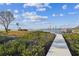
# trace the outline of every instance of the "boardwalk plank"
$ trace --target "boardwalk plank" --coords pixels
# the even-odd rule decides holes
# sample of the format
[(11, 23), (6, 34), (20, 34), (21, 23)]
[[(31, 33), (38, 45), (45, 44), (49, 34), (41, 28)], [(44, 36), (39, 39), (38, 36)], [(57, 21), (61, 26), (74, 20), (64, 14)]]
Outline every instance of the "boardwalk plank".
[(65, 41), (62, 35), (63, 34), (56, 34), (56, 37), (49, 50), (47, 54), (47, 56), (71, 56), (71, 54)]

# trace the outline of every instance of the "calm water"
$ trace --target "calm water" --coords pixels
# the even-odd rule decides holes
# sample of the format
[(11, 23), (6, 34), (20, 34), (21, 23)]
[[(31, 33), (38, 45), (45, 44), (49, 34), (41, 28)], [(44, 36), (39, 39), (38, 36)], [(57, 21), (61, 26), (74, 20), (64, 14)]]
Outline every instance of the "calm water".
[(61, 33), (63, 32), (59, 29), (52, 29), (50, 30), (41, 30), (44, 31), (54, 33)]

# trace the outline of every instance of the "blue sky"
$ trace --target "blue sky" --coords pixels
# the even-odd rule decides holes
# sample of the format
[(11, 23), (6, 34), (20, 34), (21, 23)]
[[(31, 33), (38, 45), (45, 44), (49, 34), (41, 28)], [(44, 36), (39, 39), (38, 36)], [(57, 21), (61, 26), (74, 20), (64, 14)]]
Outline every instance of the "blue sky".
[[(13, 29), (17, 29), (16, 23), (18, 22), (19, 23), (21, 28), (34, 29), (38, 29), (49, 28), (50, 24), (52, 28), (53, 27), (59, 27), (57, 28), (62, 27), (62, 28), (65, 27), (74, 27), (78, 25), (79, 25), (79, 4), (77, 3), (34, 3), (36, 4), (32, 3), (0, 3), (0, 11), (6, 10), (10, 11), (14, 14), (15, 20), (10, 24), (9, 28)], [(1, 24), (0, 27), (0, 29), (3, 29), (4, 28)]]

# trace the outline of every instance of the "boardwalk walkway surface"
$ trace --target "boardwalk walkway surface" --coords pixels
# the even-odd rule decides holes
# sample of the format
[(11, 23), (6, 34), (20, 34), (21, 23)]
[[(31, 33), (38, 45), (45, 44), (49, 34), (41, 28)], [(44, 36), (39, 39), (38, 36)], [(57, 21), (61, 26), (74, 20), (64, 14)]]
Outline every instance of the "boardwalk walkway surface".
[(56, 34), (56, 36), (49, 50), (47, 54), (47, 56), (71, 56), (71, 54), (64, 39), (62, 35), (63, 34)]

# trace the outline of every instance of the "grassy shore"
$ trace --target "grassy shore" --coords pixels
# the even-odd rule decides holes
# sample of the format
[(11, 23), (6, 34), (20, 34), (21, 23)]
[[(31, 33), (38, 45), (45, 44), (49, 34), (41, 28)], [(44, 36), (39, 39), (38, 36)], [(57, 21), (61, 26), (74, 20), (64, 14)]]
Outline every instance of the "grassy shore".
[(55, 35), (48, 32), (38, 31), (10, 31), (7, 36), (6, 33), (3, 31), (1, 31), (0, 34), (0, 55), (4, 56), (7, 55), (11, 55), (16, 56), (14, 55), (21, 56), (42, 56), (46, 55), (46, 54), (48, 51), (50, 47), (52, 42), (53, 42)]
[(71, 34), (67, 33), (62, 35), (64, 36), (64, 37), (70, 50), (73, 56), (79, 56), (79, 34), (75, 33), (69, 33)]

